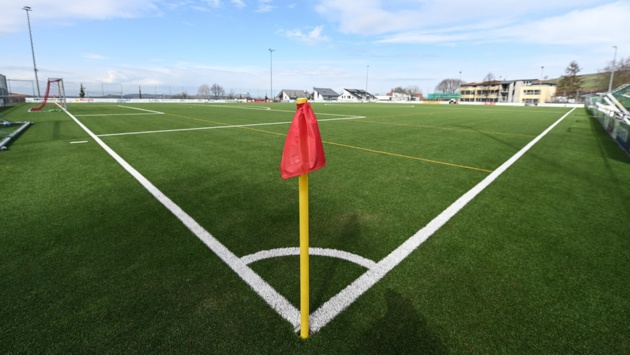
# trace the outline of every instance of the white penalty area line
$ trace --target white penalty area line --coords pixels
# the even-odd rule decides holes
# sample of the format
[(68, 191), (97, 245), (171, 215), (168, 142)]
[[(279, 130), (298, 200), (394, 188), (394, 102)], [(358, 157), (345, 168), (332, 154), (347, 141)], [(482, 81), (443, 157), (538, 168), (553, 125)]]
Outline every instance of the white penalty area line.
[[(204, 130), (216, 129), (237, 128), (249, 127), (262, 126), (273, 125), (290, 124), (292, 121), (284, 121), (282, 122), (261, 123), (255, 124), (231, 125), (216, 126), (204, 127), (186, 128), (180, 129), (158, 130), (147, 131), (129, 132), (107, 134), (103, 134), (97, 135), (100, 137), (123, 136), (124, 135), (153, 134), (158, 133), (168, 133), (189, 131)], [(341, 117), (326, 119), (318, 119), (317, 122), (332, 121), (343, 120), (360, 119), (365, 118), (365, 116), (350, 116), (346, 117)]]
[(66, 113), (114, 159), (128, 172), (148, 191), (174, 215), (224, 262), (242, 279), (282, 317), (292, 324), (294, 328), (299, 326), (299, 320), (300, 314), (299, 310), (256, 273), (243, 261), (215, 238), (191, 217), (140, 173), (115, 152), (67, 110), (63, 109)]
[(326, 325), (364, 293), (373, 286), (424, 242), (436, 232), (481, 192), (493, 182), (564, 119), (576, 109), (573, 108), (555, 122), (518, 152), (462, 196), (415, 234), (344, 289), (325, 303), (310, 316), (311, 331), (316, 332)]

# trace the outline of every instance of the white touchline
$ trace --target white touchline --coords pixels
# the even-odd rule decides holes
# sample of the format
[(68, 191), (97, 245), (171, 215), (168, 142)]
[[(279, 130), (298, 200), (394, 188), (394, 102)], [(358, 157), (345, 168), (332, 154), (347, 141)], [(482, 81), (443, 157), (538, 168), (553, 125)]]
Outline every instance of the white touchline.
[(565, 118), (576, 109), (573, 108), (555, 122), (518, 152), (490, 174), (483, 180), (463, 195), (424, 227), (384, 258), (336, 295), (326, 302), (310, 316), (310, 326), (312, 332), (316, 332), (326, 325), (389, 272), (445, 224), (475, 197), (488, 186), (507, 169), (512, 165)]
[[(101, 137), (120, 136), (125, 135), (153, 134), (156, 133), (166, 133), (179, 132), (201, 130), (235, 128), (250, 127), (271, 125), (290, 124), (292, 121), (285, 121), (283, 122), (260, 123), (256, 124), (230, 125), (220, 126), (201, 127), (189, 128), (162, 130), (131, 132), (115, 133), (107, 134), (103, 134), (97, 135)], [(330, 121), (345, 120), (358, 119), (365, 118), (365, 116), (351, 116), (347, 117), (338, 118), (322, 119), (318, 119), (317, 122)]]
[(81, 128), (85, 131), (111, 156), (146, 189), (190, 230), (235, 272), (261, 297), (282, 317), (292, 324), (294, 328), (299, 326), (299, 319), (300, 315), (298, 309), (294, 306), (284, 297), (250, 268), (238, 257), (216, 239), (183, 210), (165, 195), (156, 187), (108, 146), (97, 136), (68, 111), (62, 108)]

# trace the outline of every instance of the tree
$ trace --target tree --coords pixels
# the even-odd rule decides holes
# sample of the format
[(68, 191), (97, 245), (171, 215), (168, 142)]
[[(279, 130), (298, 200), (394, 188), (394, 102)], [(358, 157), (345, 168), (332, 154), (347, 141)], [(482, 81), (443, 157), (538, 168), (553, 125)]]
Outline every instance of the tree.
[(82, 84), (81, 82), (80, 87), (79, 96), (80, 98), (84, 98), (86, 94), (85, 93), (85, 89), (83, 85)]
[(558, 84), (558, 91), (564, 92), (565, 96), (571, 95), (575, 95), (576, 101), (582, 84), (582, 77), (579, 77), (578, 74), (581, 70), (581, 69), (576, 61), (572, 61), (565, 70), (566, 75), (562, 76)]
[(189, 97), (188, 93), (186, 91), (182, 91), (180, 94), (176, 94), (171, 97), (174, 99), (188, 99)]
[(483, 82), (494, 81), (495, 79), (494, 73), (490, 72), (484, 77)]
[(409, 85), (411, 86), (407, 86), (406, 89), (407, 93), (411, 96), (414, 97), (417, 95), (422, 93), (422, 92), (419, 86), (415, 85)]
[(457, 93), (461, 85), (462, 81), (458, 79), (456, 79), (448, 78), (441, 81), (434, 89), (436, 93), (451, 94)]
[(607, 73), (607, 75), (600, 75), (600, 82), (598, 86), (602, 87), (607, 89), (610, 83), (610, 75), (614, 67), (613, 81), (612, 86), (612, 90), (622, 85), (630, 82), (630, 56), (624, 59), (623, 57), (614, 63), (612, 61), (604, 68), (599, 72), (603, 73)]
[(198, 90), (197, 97), (203, 99), (208, 99), (210, 96), (210, 89), (208, 85), (206, 84), (202, 84), (199, 88)]
[(223, 87), (215, 83), (210, 87), (210, 91), (215, 98), (216, 99), (217, 99), (225, 95), (225, 91), (224, 91)]

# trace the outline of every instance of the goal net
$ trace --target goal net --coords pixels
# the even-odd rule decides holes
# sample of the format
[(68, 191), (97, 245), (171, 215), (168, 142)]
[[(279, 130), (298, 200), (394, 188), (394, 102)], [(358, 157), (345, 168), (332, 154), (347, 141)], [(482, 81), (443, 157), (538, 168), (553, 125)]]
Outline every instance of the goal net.
[(54, 103), (66, 110), (66, 100), (64, 84), (62, 78), (48, 78), (47, 85), (44, 97), (38, 106), (31, 108), (29, 112), (39, 111), (43, 109), (49, 102)]

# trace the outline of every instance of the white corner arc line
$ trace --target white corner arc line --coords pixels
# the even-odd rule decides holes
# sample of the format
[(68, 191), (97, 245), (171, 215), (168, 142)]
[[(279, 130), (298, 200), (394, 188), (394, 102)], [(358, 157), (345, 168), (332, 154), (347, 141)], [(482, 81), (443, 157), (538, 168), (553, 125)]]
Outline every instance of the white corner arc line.
[(174, 215), (238, 275), (262, 298), (282, 317), (288, 321), (294, 327), (299, 326), (300, 311), (294, 306), (283, 296), (250, 268), (238, 257), (216, 239), (190, 216), (134, 168), (129, 164), (67, 110), (63, 109), (68, 115), (112, 157), (128, 172), (150, 193)]
[[(375, 266), (376, 262), (356, 254), (336, 249), (319, 248), (309, 247), (309, 255), (314, 256), (320, 256), (331, 257), (345, 260), (369, 269)], [(300, 248), (296, 247), (289, 248), (280, 248), (261, 251), (241, 257), (241, 260), (247, 265), (262, 260), (275, 257), (294, 256), (300, 255)]]
[(311, 332), (316, 332), (326, 325), (365, 292), (375, 284), (445, 224), (475, 197), (495, 180), (564, 119), (576, 109), (573, 108), (550, 126), (470, 190), (463, 195), (436, 217), (397, 248), (345, 288), (326, 302), (319, 308), (311, 314), (310, 319)]

